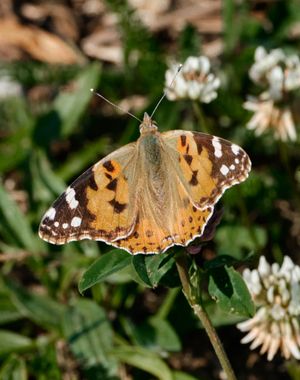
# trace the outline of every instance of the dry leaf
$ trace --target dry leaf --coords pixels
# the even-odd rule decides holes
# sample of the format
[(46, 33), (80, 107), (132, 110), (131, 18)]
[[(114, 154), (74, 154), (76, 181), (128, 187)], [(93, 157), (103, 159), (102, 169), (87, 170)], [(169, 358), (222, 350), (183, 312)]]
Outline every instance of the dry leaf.
[(74, 14), (70, 8), (66, 6), (61, 4), (49, 3), (43, 3), (38, 5), (27, 3), (22, 6), (21, 10), (21, 14), (28, 19), (33, 21), (40, 22), (49, 17), (53, 25), (53, 28), (57, 34), (69, 40), (75, 41), (79, 38), (79, 33), (76, 21)]
[(71, 47), (58, 37), (35, 26), (24, 26), (14, 19), (10, 18), (0, 20), (0, 41), (1, 51), (8, 49), (18, 49), (30, 55), (32, 58), (50, 63), (71, 64), (82, 62), (83, 58), (76, 53)]

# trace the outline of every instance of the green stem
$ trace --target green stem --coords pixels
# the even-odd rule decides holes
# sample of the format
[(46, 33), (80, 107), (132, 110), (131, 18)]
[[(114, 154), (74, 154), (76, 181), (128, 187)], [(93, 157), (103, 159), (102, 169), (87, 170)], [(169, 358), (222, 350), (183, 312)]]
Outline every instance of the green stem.
[(191, 290), (192, 285), (190, 279), (188, 269), (187, 259), (185, 255), (180, 255), (176, 257), (176, 263), (184, 294), (186, 298), (193, 310), (195, 314), (201, 322), (208, 335), (212, 345), (218, 358), (221, 365), (227, 377), (227, 380), (237, 380), (222, 344), (219, 338), (215, 329), (210, 320), (208, 315), (203, 307), (196, 301), (192, 295)]
[(196, 116), (198, 120), (201, 130), (205, 133), (209, 134), (213, 134), (211, 129), (206, 121), (201, 105), (197, 101), (193, 101), (193, 109)]
[(157, 317), (162, 319), (166, 319), (173, 305), (175, 300), (178, 295), (180, 289), (178, 288), (171, 288), (173, 289), (169, 289), (167, 294), (164, 300), (157, 313)]

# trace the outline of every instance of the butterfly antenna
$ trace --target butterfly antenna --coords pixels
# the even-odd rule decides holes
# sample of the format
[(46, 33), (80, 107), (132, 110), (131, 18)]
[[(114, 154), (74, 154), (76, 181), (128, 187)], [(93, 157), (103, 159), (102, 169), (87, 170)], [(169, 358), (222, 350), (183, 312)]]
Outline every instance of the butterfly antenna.
[(129, 115), (137, 120), (141, 123), (143, 122), (137, 117), (133, 114), (126, 110), (114, 103), (109, 100), (99, 93), (97, 92), (92, 88), (91, 87), (90, 91), (105, 101), (111, 105), (124, 113), (125, 113)]
[[(166, 92), (165, 90), (162, 96), (155, 107), (150, 117), (152, 119), (153, 116), (163, 99), (166, 97)], [(181, 63), (178, 67), (178, 68), (169, 86), (170, 87), (172, 87), (174, 83), (177, 76), (181, 70), (183, 66)]]

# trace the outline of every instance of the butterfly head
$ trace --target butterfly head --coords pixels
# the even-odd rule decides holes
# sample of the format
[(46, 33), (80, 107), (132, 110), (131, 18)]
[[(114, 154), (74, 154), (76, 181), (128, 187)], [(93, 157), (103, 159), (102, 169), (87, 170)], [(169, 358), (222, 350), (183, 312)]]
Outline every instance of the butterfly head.
[(144, 115), (143, 120), (140, 126), (140, 131), (141, 135), (143, 135), (151, 133), (155, 133), (157, 130), (158, 129), (156, 124), (155, 123), (147, 113), (145, 111)]

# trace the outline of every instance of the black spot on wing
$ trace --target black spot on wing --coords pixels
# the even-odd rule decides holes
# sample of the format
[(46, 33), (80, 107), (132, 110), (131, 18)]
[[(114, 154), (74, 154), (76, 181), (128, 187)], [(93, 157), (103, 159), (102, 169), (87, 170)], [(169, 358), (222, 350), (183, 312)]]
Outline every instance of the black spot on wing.
[(108, 161), (107, 161), (103, 163), (103, 166), (107, 171), (112, 172), (116, 169), (115, 168), (110, 160)]
[(199, 185), (198, 184), (198, 180), (197, 178), (198, 170), (194, 170), (196, 171), (192, 171), (192, 177), (190, 181), (188, 182), (193, 186)]
[(120, 203), (114, 199), (110, 201), (109, 200), (110, 205), (114, 208), (114, 211), (119, 214), (120, 213), (121, 213), (126, 209), (127, 205), (128, 204), (124, 204)]
[(108, 185), (105, 187), (109, 190), (115, 191), (117, 187), (118, 179), (117, 178), (113, 179), (110, 183), (109, 181)]
[(94, 170), (93, 172), (93, 167), (91, 167), (81, 176), (84, 176), (87, 180), (87, 185), (92, 189), (96, 191), (97, 189), (98, 191), (98, 186), (95, 181)]
[(191, 155), (186, 154), (183, 156), (188, 165), (190, 166), (192, 162), (193, 158)]

